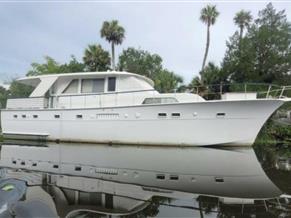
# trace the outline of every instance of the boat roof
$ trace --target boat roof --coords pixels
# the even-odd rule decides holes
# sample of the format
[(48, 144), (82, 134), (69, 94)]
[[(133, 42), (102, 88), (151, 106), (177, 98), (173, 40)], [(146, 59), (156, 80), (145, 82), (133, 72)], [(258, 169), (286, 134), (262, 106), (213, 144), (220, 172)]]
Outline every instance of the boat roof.
[(63, 77), (72, 78), (85, 78), (97, 76), (99, 77), (106, 76), (133, 76), (146, 82), (152, 86), (154, 86), (154, 82), (150, 79), (144, 76), (137, 74), (127, 72), (123, 71), (105, 71), (101, 72), (79, 72), (73, 73), (53, 74), (48, 74), (36, 76), (31, 76), (18, 79), (16, 80), (20, 83), (32, 86), (34, 87), (38, 85), (40, 81), (45, 80), (55, 80), (59, 78), (65, 78)]

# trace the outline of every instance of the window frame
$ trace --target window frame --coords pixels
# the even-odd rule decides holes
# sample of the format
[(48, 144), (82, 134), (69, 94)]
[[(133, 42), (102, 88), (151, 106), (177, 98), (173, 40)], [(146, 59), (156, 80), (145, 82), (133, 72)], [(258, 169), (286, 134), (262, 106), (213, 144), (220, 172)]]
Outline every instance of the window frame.
[[(83, 94), (100, 94), (105, 93), (106, 87), (106, 79), (104, 78), (84, 78), (80, 79), (80, 92), (81, 96)], [(92, 92), (94, 91), (90, 92), (84, 92), (82, 91), (83, 85), (83, 81), (85, 80), (93, 80), (91, 81), (96, 80), (103, 80), (103, 91), (99, 92)]]
[[(61, 95), (72, 95), (79, 94), (80, 92), (80, 79), (72, 79), (68, 84), (63, 90), (61, 93)], [(66, 92), (69, 87), (73, 82), (73, 81), (77, 81), (77, 88), (76, 92), (68, 93), (66, 93)]]
[[(107, 87), (106, 88), (107, 92), (111, 93), (112, 92), (116, 92), (117, 82), (117, 77), (115, 76), (110, 76), (108, 77), (107, 78)], [(114, 86), (114, 90), (109, 90), (110, 79), (114, 79), (115, 81)]]
[[(179, 103), (179, 101), (174, 97), (147, 97), (143, 100), (142, 104), (145, 105), (161, 104), (172, 104)], [(168, 99), (168, 100), (170, 99), (174, 101), (172, 102), (163, 103), (163, 99)], [(157, 100), (157, 102), (146, 103), (147, 100), (151, 100), (153, 101)]]

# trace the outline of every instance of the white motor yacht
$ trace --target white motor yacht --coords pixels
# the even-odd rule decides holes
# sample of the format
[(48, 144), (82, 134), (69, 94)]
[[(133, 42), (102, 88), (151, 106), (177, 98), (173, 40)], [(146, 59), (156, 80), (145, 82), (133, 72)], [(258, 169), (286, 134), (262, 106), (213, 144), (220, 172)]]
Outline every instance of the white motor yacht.
[(6, 108), (1, 111), (2, 130), (5, 137), (9, 138), (32, 139), (44, 139), (54, 141), (104, 143), (129, 144), (158, 145), (200, 146), (213, 145), (252, 145), (261, 128), (274, 111), (291, 98), (275, 98), (256, 99), (256, 93), (225, 93), (220, 100), (206, 100), (197, 94), (187, 93), (160, 93), (154, 89), (153, 81), (141, 75), (125, 72), (89, 72), (85, 73), (76, 73), (45, 75), (22, 78), (18, 82), (35, 87), (29, 98), (8, 99)]

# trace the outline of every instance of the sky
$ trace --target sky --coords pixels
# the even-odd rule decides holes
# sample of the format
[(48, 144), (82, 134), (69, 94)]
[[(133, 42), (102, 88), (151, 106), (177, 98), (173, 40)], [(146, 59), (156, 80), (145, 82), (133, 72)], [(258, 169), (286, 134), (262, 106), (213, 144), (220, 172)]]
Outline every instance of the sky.
[[(75, 1), (12, 1), (6, 1), (0, 0), (0, 80), (5, 81), (24, 76), (31, 67), (32, 62), (43, 63), (43, 56), (52, 56), (58, 63), (63, 63), (69, 60), (71, 55), (75, 55), (81, 62), (85, 48), (90, 44), (96, 43), (101, 44), (104, 49), (110, 50), (110, 45), (100, 37), (100, 31), (103, 21), (117, 19), (126, 31), (124, 43), (116, 48), (117, 55), (121, 53), (123, 49), (130, 47), (140, 48), (162, 56), (164, 67), (181, 75), (187, 83), (197, 74), (201, 68), (206, 42), (206, 27), (199, 19), (201, 8), (210, 3), (216, 5), (220, 14), (215, 25), (211, 27), (211, 38), (208, 60), (220, 65), (226, 49), (226, 41), (238, 28), (234, 25), (233, 20), (235, 13), (242, 9), (250, 11), (255, 19), (259, 10), (263, 9), (268, 2), (260, 1), (232, 1), (228, 0), (220, 1), (155, 1), (151, 0), (137, 1)], [(273, 4), (277, 10), (285, 9), (289, 21), (291, 21), (291, 1), (274, 1)]]

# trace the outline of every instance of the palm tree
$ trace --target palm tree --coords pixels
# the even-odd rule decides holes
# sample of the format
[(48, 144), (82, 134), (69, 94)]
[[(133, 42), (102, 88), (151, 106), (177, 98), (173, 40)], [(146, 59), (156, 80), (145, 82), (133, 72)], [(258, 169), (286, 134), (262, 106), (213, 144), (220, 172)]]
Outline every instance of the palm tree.
[(240, 41), (241, 41), (243, 34), (243, 32), (244, 28), (249, 27), (250, 23), (252, 20), (252, 16), (250, 11), (246, 11), (242, 10), (238, 12), (237, 12), (234, 18), (234, 22), (240, 29), (239, 37)]
[(103, 49), (100, 45), (96, 45), (92, 44), (94, 45), (88, 45), (88, 48), (85, 49), (83, 60), (87, 71), (104, 71), (109, 69), (110, 67), (110, 57), (108, 52)]
[(122, 43), (125, 37), (125, 31), (123, 27), (119, 25), (117, 20), (113, 20), (111, 21), (106, 21), (104, 22), (100, 32), (101, 33), (101, 37), (106, 39), (110, 44), (111, 42), (111, 48), (112, 52), (111, 57), (112, 65), (112, 69), (115, 70), (115, 51), (114, 46)]
[(208, 53), (210, 41), (210, 26), (215, 24), (217, 18), (219, 14), (220, 13), (216, 10), (216, 6), (214, 5), (207, 5), (206, 7), (202, 8), (200, 18), (201, 21), (207, 25), (207, 40), (206, 45), (205, 52), (203, 60), (202, 67), (201, 71), (204, 71), (203, 70), (205, 66)]

